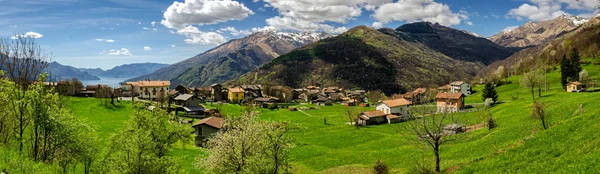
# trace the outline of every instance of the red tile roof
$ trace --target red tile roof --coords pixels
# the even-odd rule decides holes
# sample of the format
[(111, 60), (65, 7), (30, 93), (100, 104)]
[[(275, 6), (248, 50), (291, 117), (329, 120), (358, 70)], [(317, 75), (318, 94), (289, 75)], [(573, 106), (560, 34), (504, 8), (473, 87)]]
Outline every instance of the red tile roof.
[(389, 107), (396, 107), (400, 106), (409, 105), (411, 104), (411, 102), (403, 98), (399, 99), (391, 100), (387, 100), (380, 102), (388, 106)]
[(369, 118), (380, 117), (386, 116), (386, 114), (381, 111), (377, 110), (375, 111), (367, 111), (360, 114), (363, 115)]
[(157, 87), (170, 86), (170, 81), (141, 81), (139, 82), (127, 82), (125, 83), (133, 86), (142, 87)]
[(222, 128), (224, 123), (224, 119), (219, 117), (211, 117), (200, 120), (192, 126), (195, 127), (201, 125), (207, 125), (215, 128), (220, 129)]
[(464, 95), (463, 94), (459, 92), (460, 93), (439, 93), (434, 97), (437, 99), (458, 99), (462, 97), (464, 97)]
[(229, 91), (233, 93), (243, 93), (244, 91), (245, 90), (239, 87), (235, 87), (233, 88), (229, 88)]

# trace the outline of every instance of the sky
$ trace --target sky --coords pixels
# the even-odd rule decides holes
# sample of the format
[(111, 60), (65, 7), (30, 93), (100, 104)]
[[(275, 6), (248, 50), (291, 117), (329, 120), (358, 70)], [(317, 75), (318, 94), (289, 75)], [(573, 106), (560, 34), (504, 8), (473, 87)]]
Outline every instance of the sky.
[(529, 21), (540, 21), (552, 19), (563, 14), (575, 15), (589, 18), (599, 12), (597, 0), (177, 0), (0, 0), (0, 37), (7, 40), (19, 34), (36, 39), (37, 43), (59, 63), (81, 68), (97, 68), (108, 69), (123, 64), (148, 62), (173, 64), (204, 52), (229, 40), (243, 37), (258, 31), (273, 30), (295, 32), (327, 32), (335, 34), (342, 33), (356, 26), (362, 25), (378, 28), (385, 27), (396, 28), (405, 23), (426, 21), (476, 33), (485, 37), (491, 36), (505, 29), (521, 25)]

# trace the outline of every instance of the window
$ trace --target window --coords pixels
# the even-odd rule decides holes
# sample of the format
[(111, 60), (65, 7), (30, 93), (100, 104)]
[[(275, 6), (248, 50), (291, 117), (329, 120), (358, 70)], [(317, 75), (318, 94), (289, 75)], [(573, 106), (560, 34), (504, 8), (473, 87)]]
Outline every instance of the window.
[(152, 91), (153, 95), (156, 95), (156, 91), (157, 93), (156, 89), (153, 89), (153, 93)]

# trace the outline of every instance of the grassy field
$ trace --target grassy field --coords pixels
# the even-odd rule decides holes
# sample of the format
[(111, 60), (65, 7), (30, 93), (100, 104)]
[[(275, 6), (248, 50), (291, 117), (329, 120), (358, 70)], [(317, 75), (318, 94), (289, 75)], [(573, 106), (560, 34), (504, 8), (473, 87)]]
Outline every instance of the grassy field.
[[(555, 71), (548, 74), (551, 90), (543, 94), (541, 100), (546, 103), (552, 126), (547, 130), (543, 130), (540, 121), (529, 117), (532, 103), (531, 94), (519, 85), (519, 77), (510, 77), (511, 84), (503, 85), (497, 88), (501, 103), (490, 109), (499, 126), (493, 130), (482, 129), (457, 136), (456, 140), (442, 146), (441, 151), (441, 168), (447, 172), (466, 173), (541, 173), (556, 172), (563, 173), (600, 171), (600, 166), (595, 165), (600, 159), (600, 140), (596, 129), (600, 127), (599, 108), (600, 93), (565, 93), (560, 86), (560, 74)], [(294, 173), (369, 173), (374, 162), (380, 159), (388, 164), (394, 173), (408, 173), (418, 162), (433, 167), (434, 162), (433, 153), (424, 146), (413, 141), (415, 137), (406, 131), (406, 123), (363, 127), (359, 129), (347, 124), (346, 106), (335, 105), (305, 112), (282, 110), (260, 110), (262, 119), (274, 121), (286, 121), (298, 124), (303, 128), (290, 133), (296, 140), (296, 145), (291, 152), (291, 161)], [(131, 114), (131, 102), (121, 102), (118, 107), (104, 107), (97, 99), (73, 98), (70, 103), (74, 113), (94, 125), (104, 140), (118, 131)], [(183, 165), (189, 173), (203, 173), (203, 170), (194, 168), (193, 164), (196, 158), (204, 155), (204, 150), (194, 147), (191, 142), (177, 144), (172, 153), (180, 158)], [(468, 125), (472, 125), (483, 121), (476, 112), (456, 114), (452, 116)], [(238, 114), (245, 109), (239, 105), (225, 104), (220, 107), (224, 114), (233, 115)], [(594, 79), (600, 77), (596, 66), (589, 65), (584, 67)], [(466, 103), (481, 103), (481, 92), (469, 97)], [(355, 107), (356, 112), (374, 109)], [(475, 86), (474, 90), (481, 91), (482, 86)], [(210, 108), (218, 107), (215, 105), (206, 104)], [(513, 96), (518, 96), (518, 100), (513, 100)]]

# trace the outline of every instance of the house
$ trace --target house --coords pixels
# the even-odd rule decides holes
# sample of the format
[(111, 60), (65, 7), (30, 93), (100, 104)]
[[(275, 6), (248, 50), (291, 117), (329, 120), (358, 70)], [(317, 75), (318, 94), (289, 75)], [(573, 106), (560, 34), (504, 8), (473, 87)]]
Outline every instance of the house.
[(329, 96), (335, 93), (337, 93), (341, 92), (341, 88), (335, 87), (328, 87), (323, 89), (323, 94), (326, 94), (324, 95)]
[(186, 87), (180, 84), (181, 85), (179, 85), (173, 89), (177, 91), (181, 94), (187, 94), (189, 93), (189, 89)]
[(456, 81), (451, 83), (450, 84), (450, 92), (455, 93), (462, 93), (462, 94), (467, 96), (471, 95), (471, 86), (470, 84), (463, 81)]
[(403, 98), (391, 100), (386, 100), (379, 102), (376, 106), (376, 110), (381, 111), (386, 114), (388, 114), (400, 116), (407, 116), (410, 114), (409, 110), (409, 106), (411, 102)]
[(96, 91), (97, 91), (103, 87), (103, 86), (99, 84), (95, 84), (93, 85), (86, 85), (85, 90), (80, 92), (80, 95), (86, 97), (95, 97), (96, 95)]
[(443, 127), (443, 134), (448, 135), (453, 135), (458, 133), (462, 133), (465, 132), (465, 131), (462, 125), (454, 124), (450, 124)]
[(243, 88), (239, 87), (233, 87), (228, 89), (228, 100), (231, 102), (240, 102), (244, 99), (245, 92)]
[(315, 100), (313, 100), (312, 104), (323, 106), (332, 106), (332, 100), (329, 98), (324, 97), (320, 97)]
[(217, 117), (211, 117), (200, 120), (192, 126), (195, 130), (195, 145), (199, 147), (203, 146), (207, 139), (213, 136), (221, 129), (223, 128), (223, 125), (225, 120), (223, 118)]
[(449, 85), (445, 85), (438, 88), (439, 93), (440, 92), (445, 93), (450, 92), (451, 86)]
[(123, 88), (124, 92), (128, 92), (132, 93), (133, 96), (138, 96), (135, 94), (141, 94), (139, 95), (141, 98), (148, 99), (156, 99), (161, 95), (166, 98), (167, 93), (169, 90), (169, 86), (171, 85), (170, 81), (159, 81), (141, 80), (143, 81), (135, 82), (129, 82), (123, 83), (121, 84), (121, 88)]
[(255, 104), (263, 108), (269, 108), (269, 106), (272, 106), (277, 107), (277, 105), (280, 101), (280, 99), (279, 98), (271, 97), (265, 98), (267, 97), (261, 97), (254, 99)]
[(225, 97), (223, 91), (223, 86), (220, 84), (215, 84), (211, 85), (211, 94), (214, 102), (223, 101), (225, 100)]
[(373, 125), (382, 124), (389, 123), (387, 124), (395, 123), (400, 121), (402, 117), (401, 116), (386, 114), (379, 110), (375, 110), (377, 111), (369, 111), (360, 113), (358, 116), (359, 119), (357, 124), (362, 125)]
[(199, 101), (198, 97), (195, 96), (190, 94), (181, 94), (179, 95), (173, 99), (174, 104), (184, 107), (199, 106)]
[(585, 92), (586, 90), (586, 85), (583, 84), (579, 82), (570, 82), (569, 84), (568, 82), (567, 88), (567, 92)]
[(458, 92), (460, 93), (438, 93), (435, 98), (436, 98), (437, 108), (437, 112), (457, 112), (463, 108), (464, 106), (464, 97), (465, 97), (462, 93)]
[(259, 97), (263, 97), (262, 86), (260, 85), (240, 85), (241, 88), (245, 90), (244, 91), (245, 95), (244, 96), (246, 101), (253, 100)]

